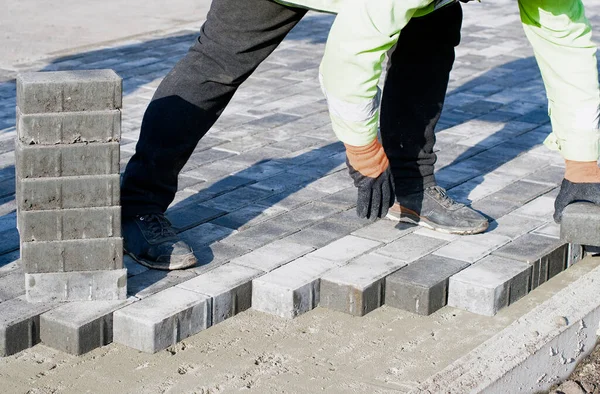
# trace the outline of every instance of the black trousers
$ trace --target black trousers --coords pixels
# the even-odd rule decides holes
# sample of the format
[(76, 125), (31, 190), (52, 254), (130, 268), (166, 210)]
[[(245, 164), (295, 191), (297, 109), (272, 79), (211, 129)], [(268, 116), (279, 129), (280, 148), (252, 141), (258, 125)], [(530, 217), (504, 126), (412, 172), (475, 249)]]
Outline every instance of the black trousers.
[[(123, 216), (129, 216), (164, 212), (173, 200), (177, 189), (177, 177), (198, 143), (216, 121), (238, 88), (278, 45), (305, 14), (306, 10), (283, 6), (269, 0), (214, 0), (197, 41), (161, 82), (144, 115), (136, 152), (129, 162), (123, 175), (121, 198)], [(454, 60), (454, 47), (459, 43), (462, 12), (459, 4), (454, 4), (425, 17), (413, 19), (403, 31), (391, 59), (382, 99), (381, 126), (382, 141), (390, 161), (399, 194), (418, 190), (435, 183), (433, 168), (436, 158), (432, 148), (435, 142), (434, 127), (440, 115), (447, 86), (449, 73)]]

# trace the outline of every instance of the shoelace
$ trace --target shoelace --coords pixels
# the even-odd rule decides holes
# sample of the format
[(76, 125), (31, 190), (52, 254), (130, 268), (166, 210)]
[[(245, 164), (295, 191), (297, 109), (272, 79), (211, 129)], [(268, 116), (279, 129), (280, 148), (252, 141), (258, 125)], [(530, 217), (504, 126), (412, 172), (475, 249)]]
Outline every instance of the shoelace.
[(437, 200), (439, 200), (440, 204), (446, 208), (450, 208), (454, 206), (457, 209), (465, 205), (457, 202), (450, 197), (447, 193), (445, 189), (439, 186), (432, 186), (428, 188), (427, 187), (427, 191), (433, 194), (437, 194)]
[(162, 215), (152, 214), (145, 215), (139, 216), (139, 220), (144, 222), (148, 224), (148, 230), (155, 238), (159, 238), (171, 236), (177, 235), (172, 228), (171, 223)]

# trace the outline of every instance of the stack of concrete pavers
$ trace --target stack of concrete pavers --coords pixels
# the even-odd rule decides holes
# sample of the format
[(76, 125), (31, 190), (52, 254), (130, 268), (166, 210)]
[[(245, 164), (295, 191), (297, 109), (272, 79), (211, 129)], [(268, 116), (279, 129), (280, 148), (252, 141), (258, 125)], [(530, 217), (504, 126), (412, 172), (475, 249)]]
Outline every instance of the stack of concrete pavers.
[(123, 267), (123, 250), (120, 229), (119, 147), (122, 94), (122, 79), (111, 70), (26, 73), (17, 77), (17, 98), (16, 187), (18, 228), (21, 240), (21, 258), (25, 273), (26, 297), (29, 302), (120, 300), (126, 297), (126, 271)]

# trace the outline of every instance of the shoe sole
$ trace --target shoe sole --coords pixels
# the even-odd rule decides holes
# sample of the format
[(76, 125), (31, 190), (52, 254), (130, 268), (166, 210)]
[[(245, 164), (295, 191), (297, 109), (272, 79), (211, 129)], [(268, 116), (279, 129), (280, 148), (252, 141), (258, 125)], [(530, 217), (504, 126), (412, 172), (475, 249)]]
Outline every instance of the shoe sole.
[(197, 264), (197, 260), (193, 253), (184, 256), (181, 263), (177, 264), (169, 264), (168, 266), (164, 264), (159, 264), (155, 262), (141, 258), (131, 253), (126, 250), (124, 250), (130, 257), (140, 264), (148, 268), (158, 270), (168, 271), (179, 270), (188, 268), (192, 267)]
[(485, 232), (489, 226), (489, 222), (482, 223), (481, 226), (468, 229), (448, 226), (440, 225), (431, 221), (424, 217), (407, 213), (401, 213), (400, 216), (394, 213), (389, 212), (386, 216), (388, 219), (400, 222), (418, 225), (434, 231), (448, 234), (465, 235), (472, 235)]

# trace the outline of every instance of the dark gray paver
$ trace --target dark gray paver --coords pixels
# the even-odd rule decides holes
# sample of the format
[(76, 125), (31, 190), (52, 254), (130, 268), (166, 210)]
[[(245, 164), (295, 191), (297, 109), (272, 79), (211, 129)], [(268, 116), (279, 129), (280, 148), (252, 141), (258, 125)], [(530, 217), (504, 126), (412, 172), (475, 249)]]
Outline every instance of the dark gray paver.
[(456, 273), (470, 265), (466, 262), (433, 255), (428, 255), (414, 262), (410, 265), (388, 276), (385, 282), (385, 303), (389, 306), (422, 315), (430, 315), (447, 304), (449, 278)]

